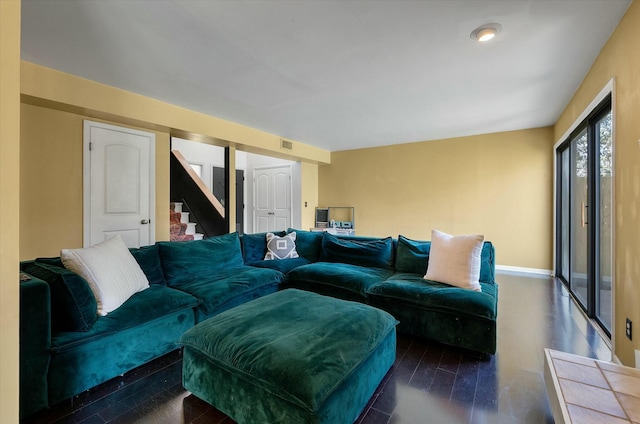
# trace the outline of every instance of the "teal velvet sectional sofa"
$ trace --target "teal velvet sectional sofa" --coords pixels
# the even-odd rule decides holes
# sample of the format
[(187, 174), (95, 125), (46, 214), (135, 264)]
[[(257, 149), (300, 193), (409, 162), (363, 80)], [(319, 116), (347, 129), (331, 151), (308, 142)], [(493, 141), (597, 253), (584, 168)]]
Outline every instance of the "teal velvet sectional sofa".
[(131, 251), (150, 283), (150, 287), (133, 295), (122, 306), (105, 316), (96, 315), (96, 301), (86, 281), (76, 274), (64, 268), (59, 258), (41, 258), (21, 263), (21, 270), (30, 276), (32, 280), (21, 282), (21, 301), (20, 392), (22, 417), (62, 401), (178, 348), (177, 343), (183, 333), (198, 323), (231, 308), (282, 289), (291, 287), (372, 305), (387, 311), (400, 321), (398, 331), (484, 353), (494, 353), (496, 346), (497, 288), (494, 280), (495, 268), (494, 247), (486, 241), (482, 253), (481, 281), (482, 292), (474, 292), (423, 279), (428, 262), (430, 242), (398, 238), (335, 237), (329, 234), (289, 229), (297, 233), (296, 246), (299, 258), (265, 261), (266, 241), (264, 233), (239, 236), (234, 233), (198, 241), (172, 243), (163, 242)]

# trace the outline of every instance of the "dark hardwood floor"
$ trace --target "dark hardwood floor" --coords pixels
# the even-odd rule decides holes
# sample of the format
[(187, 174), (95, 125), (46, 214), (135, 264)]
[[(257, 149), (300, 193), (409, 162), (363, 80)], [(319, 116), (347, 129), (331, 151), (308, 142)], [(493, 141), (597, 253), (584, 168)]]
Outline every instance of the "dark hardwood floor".
[[(399, 335), (396, 362), (379, 387), (357, 422), (362, 424), (409, 423), (553, 423), (543, 379), (543, 351), (545, 347), (604, 360), (611, 360), (610, 349), (572, 300), (560, 283), (551, 278), (541, 278), (501, 273), (496, 277), (499, 284), (498, 352), (493, 357), (482, 356), (430, 342)], [(76, 397), (72, 402), (64, 402), (23, 422), (28, 423), (81, 423), (85, 424), (112, 423), (234, 423), (231, 419), (183, 389), (181, 385), (181, 352), (174, 352)]]

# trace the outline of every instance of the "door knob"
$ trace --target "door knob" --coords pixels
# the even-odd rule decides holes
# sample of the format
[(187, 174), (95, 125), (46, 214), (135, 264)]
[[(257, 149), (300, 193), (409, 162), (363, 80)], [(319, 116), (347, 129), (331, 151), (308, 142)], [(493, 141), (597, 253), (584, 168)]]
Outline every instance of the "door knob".
[(139, 222), (144, 225), (149, 224), (150, 220), (144, 219)]

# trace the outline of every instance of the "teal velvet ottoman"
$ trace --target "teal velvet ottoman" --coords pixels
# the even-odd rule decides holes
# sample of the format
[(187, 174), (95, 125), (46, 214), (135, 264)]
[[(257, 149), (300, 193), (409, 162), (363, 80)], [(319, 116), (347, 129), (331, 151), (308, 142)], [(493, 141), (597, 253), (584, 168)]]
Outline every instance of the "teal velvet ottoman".
[(182, 336), (181, 343), (184, 347), (183, 366), (183, 384), (186, 389), (223, 412), (239, 423), (351, 423), (356, 420), (395, 360), (396, 348), (395, 320), (390, 314), (367, 305), (337, 299), (294, 289), (288, 289), (258, 299), (224, 312), (193, 327)]

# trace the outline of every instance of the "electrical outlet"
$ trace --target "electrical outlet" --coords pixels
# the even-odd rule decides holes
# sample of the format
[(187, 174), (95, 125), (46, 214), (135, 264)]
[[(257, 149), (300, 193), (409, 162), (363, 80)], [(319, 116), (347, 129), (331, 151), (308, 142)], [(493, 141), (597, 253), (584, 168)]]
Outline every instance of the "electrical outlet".
[(626, 318), (626, 337), (630, 340), (632, 340), (632, 321), (628, 318)]

